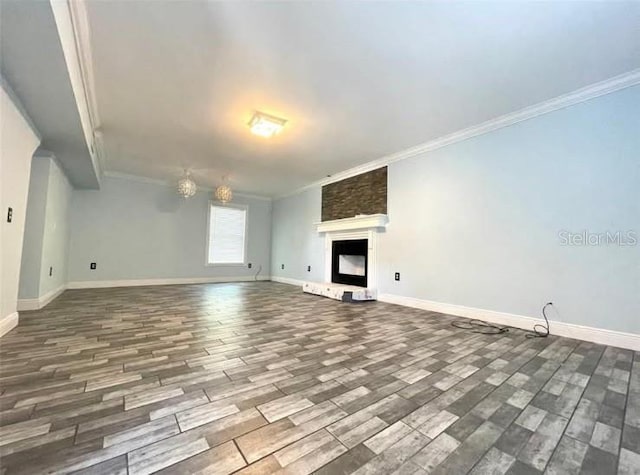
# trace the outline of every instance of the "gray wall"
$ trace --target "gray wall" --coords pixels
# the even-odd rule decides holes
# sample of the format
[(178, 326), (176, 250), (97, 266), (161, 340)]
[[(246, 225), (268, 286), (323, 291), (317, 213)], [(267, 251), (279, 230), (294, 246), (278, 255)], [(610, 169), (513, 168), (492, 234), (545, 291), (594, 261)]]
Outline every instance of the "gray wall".
[[(538, 117), (410, 159), (389, 165), (389, 226), (379, 239), (379, 292), (538, 318), (542, 304), (553, 300), (559, 313), (552, 315), (558, 321), (640, 334), (640, 245), (563, 246), (560, 231), (583, 232), (640, 231), (640, 85)], [(292, 264), (278, 275), (295, 279), (322, 280), (322, 273), (309, 277), (299, 271), (308, 255), (291, 250), (282, 241), (288, 229), (297, 229), (299, 249), (316, 248), (314, 232), (304, 233), (319, 211), (319, 203), (300, 196), (276, 201), (274, 211), (273, 236), (274, 261), (290, 259)], [(401, 282), (393, 281), (393, 272), (401, 272)]]
[(28, 190), (28, 197), (22, 256), (20, 270), (19, 299), (39, 297), (40, 271), (42, 260), (42, 242), (44, 233), (47, 192), (50, 163), (48, 159), (33, 157)]
[[(273, 210), (272, 247), (272, 259), (271, 276), (291, 279), (320, 281), (324, 279), (324, 238), (316, 232), (314, 224), (321, 221), (321, 187), (315, 187), (303, 193), (288, 197), (274, 202)], [(306, 271), (310, 264), (311, 272)], [(284, 263), (285, 269), (281, 268)]]
[[(0, 239), (0, 336), (10, 330), (17, 321), (17, 307), (20, 267), (22, 253), (29, 180), (32, 156), (40, 142), (38, 135), (23, 116), (11, 97), (11, 93), (3, 80), (0, 89), (0, 137), (0, 208), (2, 212)], [(7, 223), (6, 214), (8, 206), (13, 208), (13, 223)]]
[[(182, 200), (172, 187), (120, 178), (106, 177), (100, 191), (75, 190), (72, 197), (70, 253), (68, 279), (70, 283), (96, 281), (220, 277), (251, 277), (260, 265), (264, 266), (261, 275), (268, 275), (270, 266), (271, 201), (234, 197), (234, 202), (249, 205), (248, 242), (248, 261), (255, 266), (251, 269), (235, 266), (205, 266), (205, 256), (209, 192), (201, 191), (188, 200)], [(97, 270), (90, 270), (90, 262), (97, 262)]]
[[(54, 158), (35, 156), (33, 160), (29, 189), (29, 193), (20, 280), (19, 299), (39, 298), (59, 289), (67, 283), (68, 244), (69, 236), (69, 211), (73, 188)], [(52, 266), (52, 275), (48, 274)]]
[[(49, 158), (51, 162), (48, 183), (45, 228), (43, 243), (42, 262), (42, 267), (40, 275), (40, 296), (56, 290), (67, 283), (67, 275), (70, 229), (70, 208), (73, 189), (67, 177), (55, 160)], [(53, 274), (49, 276), (49, 267), (53, 267)]]

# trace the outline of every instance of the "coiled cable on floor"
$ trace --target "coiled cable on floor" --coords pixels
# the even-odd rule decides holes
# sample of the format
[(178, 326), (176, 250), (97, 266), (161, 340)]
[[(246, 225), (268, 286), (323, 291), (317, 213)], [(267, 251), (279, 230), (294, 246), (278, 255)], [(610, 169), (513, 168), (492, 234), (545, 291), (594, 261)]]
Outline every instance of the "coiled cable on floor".
[(546, 324), (535, 324), (532, 331), (526, 334), (526, 338), (545, 338), (549, 336), (550, 332), (550, 328), (548, 319), (546, 314), (546, 310), (548, 306), (553, 306), (553, 302), (548, 302), (543, 306), (542, 311), (543, 316)]
[(474, 333), (484, 334), (491, 335), (496, 334), (500, 334), (508, 332), (508, 327), (501, 327), (481, 320), (473, 319), (468, 321), (456, 321), (451, 323), (451, 325), (457, 328), (470, 331)]
[[(456, 321), (451, 323), (452, 326), (460, 329), (469, 331), (480, 334), (493, 335), (505, 333), (509, 331), (509, 327), (505, 326), (502, 327), (488, 322), (476, 319), (470, 319), (472, 320)], [(526, 333), (526, 338), (545, 338), (549, 336), (550, 332), (550, 326), (546, 311), (549, 306), (553, 306), (553, 302), (547, 302), (542, 309), (542, 314), (546, 324), (535, 324), (530, 332)]]

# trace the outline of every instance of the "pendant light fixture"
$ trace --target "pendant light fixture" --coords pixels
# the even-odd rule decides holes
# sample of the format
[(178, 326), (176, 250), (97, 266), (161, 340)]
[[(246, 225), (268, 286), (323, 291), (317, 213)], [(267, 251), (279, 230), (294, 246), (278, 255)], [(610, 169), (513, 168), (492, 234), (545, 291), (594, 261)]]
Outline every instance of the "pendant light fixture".
[(185, 170), (183, 177), (178, 180), (177, 187), (177, 192), (182, 198), (187, 199), (195, 195), (197, 190), (197, 186), (195, 182), (191, 178), (189, 171)]
[(233, 197), (233, 193), (231, 188), (225, 182), (227, 177), (223, 177), (221, 185), (217, 187), (214, 193), (215, 198), (223, 204), (225, 204), (231, 201)]

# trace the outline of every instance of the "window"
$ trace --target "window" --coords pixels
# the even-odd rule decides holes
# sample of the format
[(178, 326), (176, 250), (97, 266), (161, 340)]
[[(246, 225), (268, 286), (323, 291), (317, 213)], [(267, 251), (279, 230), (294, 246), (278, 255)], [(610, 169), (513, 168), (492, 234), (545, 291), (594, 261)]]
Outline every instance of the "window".
[(245, 259), (247, 218), (247, 206), (228, 205), (222, 206), (211, 203), (209, 210), (209, 224), (208, 237), (207, 264), (245, 264)]

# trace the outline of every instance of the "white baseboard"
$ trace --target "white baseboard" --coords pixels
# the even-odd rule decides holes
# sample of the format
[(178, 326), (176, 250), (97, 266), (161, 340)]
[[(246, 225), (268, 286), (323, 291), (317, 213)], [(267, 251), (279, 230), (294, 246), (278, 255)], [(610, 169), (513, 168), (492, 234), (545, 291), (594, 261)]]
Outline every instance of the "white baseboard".
[(47, 305), (65, 291), (67, 287), (66, 285), (63, 285), (58, 288), (53, 290), (42, 296), (38, 298), (26, 299), (19, 299), (17, 303), (17, 311), (23, 311), (38, 310), (45, 307)]
[(275, 276), (271, 276), (271, 281), (302, 287), (305, 281), (294, 279), (282, 277)]
[(8, 332), (18, 325), (19, 317), (18, 312), (14, 312), (4, 317), (0, 317), (0, 337), (4, 336)]
[[(255, 281), (254, 276), (234, 276), (232, 277), (207, 277), (185, 278), (151, 279), (116, 280), (100, 281), (80, 281), (70, 282), (66, 285), (68, 289), (110, 288), (115, 287), (149, 286), (168, 285), (192, 284), (213, 283), (246, 282)], [(267, 281), (271, 280), (270, 276), (258, 276), (257, 281)]]
[[(527, 330), (531, 330), (533, 325), (544, 323), (543, 319), (494, 311), (437, 302), (389, 294), (379, 294), (378, 300), (384, 302), (446, 314), (468, 318), (480, 319), (489, 322)], [(640, 335), (590, 327), (557, 321), (550, 321), (551, 334), (576, 339), (583, 340), (605, 345), (628, 349), (640, 352)]]

